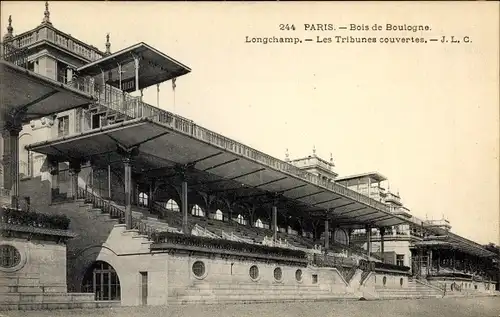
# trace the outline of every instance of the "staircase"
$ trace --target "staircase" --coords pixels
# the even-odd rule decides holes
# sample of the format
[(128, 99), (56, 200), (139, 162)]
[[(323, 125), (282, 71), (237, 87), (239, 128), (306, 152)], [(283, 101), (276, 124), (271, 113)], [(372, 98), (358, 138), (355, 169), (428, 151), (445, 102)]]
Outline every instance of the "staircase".
[(380, 299), (400, 299), (433, 298), (443, 298), (443, 292), (437, 288), (418, 281), (413, 280), (409, 280), (407, 287), (395, 288), (397, 287), (390, 288), (376, 285), (375, 289), (378, 294)]

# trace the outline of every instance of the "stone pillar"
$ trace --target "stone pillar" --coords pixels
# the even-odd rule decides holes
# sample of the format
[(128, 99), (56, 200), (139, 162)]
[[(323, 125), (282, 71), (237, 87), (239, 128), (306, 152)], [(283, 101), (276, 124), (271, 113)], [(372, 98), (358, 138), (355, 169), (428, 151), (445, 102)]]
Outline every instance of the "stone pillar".
[(81, 162), (79, 161), (70, 161), (69, 168), (70, 173), (71, 177), (71, 189), (72, 199), (75, 200), (78, 198), (78, 176), (81, 170)]
[(384, 254), (385, 250), (385, 228), (380, 228), (380, 236), (381, 240), (380, 241), (381, 245), (380, 246), (380, 250), (382, 261), (384, 264), (385, 262), (385, 258)]
[(370, 226), (366, 226), (365, 231), (366, 229), (366, 235), (367, 251), (367, 255), (370, 256), (371, 256), (372, 251), (371, 238), (371, 228)]
[(325, 220), (325, 228), (324, 233), (325, 237), (325, 241), (324, 245), (325, 249), (325, 253), (326, 255), (329, 248), (329, 229), (329, 220), (327, 217)]
[(277, 209), (276, 205), (273, 205), (272, 210), (272, 222), (273, 238), (273, 242), (276, 243), (277, 239), (277, 229), (278, 231), (277, 222)]
[(123, 159), (124, 169), (124, 174), (125, 200), (125, 220), (126, 230), (132, 230), (132, 222), (131, 199), (131, 191), (132, 185), (131, 174), (131, 157), (126, 155)]
[(14, 118), (6, 118), (11, 120), (13, 122), (7, 122), (5, 130), (3, 134), (4, 150), (3, 164), (4, 168), (4, 188), (11, 190), (11, 203), (14, 208), (19, 208), (19, 134), (22, 129), (22, 125)]
[(181, 201), (182, 221), (182, 229), (184, 234), (190, 234), (188, 226), (188, 186), (187, 181), (184, 175), (183, 175), (182, 179), (181, 188)]

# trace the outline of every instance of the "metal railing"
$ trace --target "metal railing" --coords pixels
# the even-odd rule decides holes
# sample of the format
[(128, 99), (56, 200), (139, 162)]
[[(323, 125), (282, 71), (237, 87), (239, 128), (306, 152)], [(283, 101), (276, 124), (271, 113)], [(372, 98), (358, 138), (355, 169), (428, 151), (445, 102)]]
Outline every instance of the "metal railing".
[(25, 68), (28, 68), (28, 61), (29, 53), (27, 49), (15, 47), (12, 43), (6, 43), (2, 42), (0, 45), (0, 59), (1, 59), (16, 65), (17, 66)]
[[(96, 195), (90, 191), (86, 188), (79, 187), (77, 197), (79, 199), (83, 199), (87, 202), (91, 203), (94, 208), (99, 208), (103, 213), (111, 215), (109, 218), (118, 219), (120, 223), (124, 223), (125, 217), (125, 210), (113, 205), (111, 200), (106, 200)], [(140, 234), (146, 235), (150, 238), (153, 233), (157, 232), (157, 230), (146, 224), (139, 219), (132, 217), (132, 229), (138, 230)]]

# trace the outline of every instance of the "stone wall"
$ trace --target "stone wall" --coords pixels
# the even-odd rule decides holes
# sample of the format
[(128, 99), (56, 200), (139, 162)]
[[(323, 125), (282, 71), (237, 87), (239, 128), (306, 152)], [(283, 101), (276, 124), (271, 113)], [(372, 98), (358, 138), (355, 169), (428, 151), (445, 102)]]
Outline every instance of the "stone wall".
[(12, 268), (6, 269), (0, 267), (0, 293), (15, 292), (66, 292), (66, 246), (62, 243), (33, 239), (29, 241), (25, 239), (12, 237), (2, 237), (0, 241), (0, 245), (9, 245), (14, 247), (19, 251), (20, 257), (20, 263)]

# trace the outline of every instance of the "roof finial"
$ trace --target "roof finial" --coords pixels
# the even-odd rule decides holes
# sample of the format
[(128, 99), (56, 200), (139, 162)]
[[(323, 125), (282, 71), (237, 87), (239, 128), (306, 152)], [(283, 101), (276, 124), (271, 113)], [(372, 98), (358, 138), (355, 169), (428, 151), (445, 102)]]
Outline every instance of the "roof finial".
[(313, 155), (316, 155), (316, 149), (314, 145), (313, 146)]
[(333, 165), (333, 155), (334, 154), (330, 153), (330, 164)]
[(46, 1), (45, 4), (45, 9), (44, 16), (42, 24), (51, 24), (50, 19), (50, 14), (48, 1)]
[(9, 16), (8, 23), (7, 32), (4, 36), (4, 40), (9, 40), (13, 38), (13, 34), (12, 19), (10, 14)]
[(106, 38), (106, 42), (105, 47), (106, 45), (106, 49), (105, 53), (108, 54), (106, 55), (111, 54), (110, 48), (111, 46), (110, 41), (110, 37), (109, 33), (107, 33)]
[(289, 156), (289, 152), (287, 147), (285, 155), (285, 161), (288, 162), (290, 161)]

